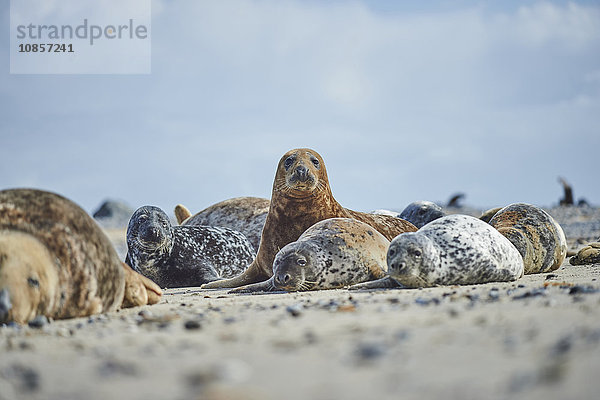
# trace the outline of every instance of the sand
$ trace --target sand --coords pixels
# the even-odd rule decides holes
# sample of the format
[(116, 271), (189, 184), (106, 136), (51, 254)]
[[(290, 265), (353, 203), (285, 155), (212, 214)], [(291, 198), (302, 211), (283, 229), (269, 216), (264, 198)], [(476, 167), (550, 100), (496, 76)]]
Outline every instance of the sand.
[[(0, 328), (0, 399), (328, 399), (436, 399), (592, 399), (600, 392), (600, 264), (574, 267), (566, 263), (554, 273), (525, 276), (517, 282), (404, 290), (350, 291), (344, 290), (256, 295), (229, 295), (226, 290), (212, 291), (189, 288), (168, 290), (159, 304), (83, 318), (42, 323), (37, 327), (8, 325)], [(118, 239), (123, 234), (111, 232)]]

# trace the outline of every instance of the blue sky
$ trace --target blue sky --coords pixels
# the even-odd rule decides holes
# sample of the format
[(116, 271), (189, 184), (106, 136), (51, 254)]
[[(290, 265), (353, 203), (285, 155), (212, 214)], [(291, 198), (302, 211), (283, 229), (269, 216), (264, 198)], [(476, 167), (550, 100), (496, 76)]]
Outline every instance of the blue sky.
[[(291, 147), (312, 147), (324, 157), (335, 197), (343, 205), (360, 211), (381, 208), (401, 209), (413, 200), (446, 201), (454, 192), (465, 192), (467, 203), (484, 208), (522, 201), (543, 205), (555, 204), (563, 193), (556, 177), (563, 176), (572, 183), (576, 196), (600, 205), (597, 169), (600, 144), (600, 7), (597, 2), (540, 2), (536, 1), (480, 2), (452, 1), (416, 2), (368, 1), (160, 1), (152, 1), (152, 73), (148, 75), (9, 75), (8, 28), (0, 38), (0, 47), (5, 60), (0, 66), (0, 189), (15, 187), (38, 187), (64, 194), (92, 212), (105, 198), (123, 199), (134, 207), (151, 204), (169, 211), (180, 201), (195, 211), (227, 198), (245, 195), (269, 197), (277, 160)], [(6, 2), (0, 10), (4, 26), (8, 27), (9, 10)]]

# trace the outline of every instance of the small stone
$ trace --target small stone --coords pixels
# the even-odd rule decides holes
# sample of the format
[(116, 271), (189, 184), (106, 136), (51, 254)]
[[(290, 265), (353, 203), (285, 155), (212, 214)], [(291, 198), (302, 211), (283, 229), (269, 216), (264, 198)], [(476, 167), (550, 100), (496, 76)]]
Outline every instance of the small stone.
[(415, 299), (415, 303), (424, 306), (429, 305), (431, 301), (430, 299), (422, 298), (423, 297), (419, 297)]
[(223, 319), (223, 323), (227, 324), (231, 324), (235, 322), (236, 322), (236, 318), (234, 317), (227, 317)]
[(548, 274), (547, 276), (546, 274), (545, 280), (549, 280), (554, 279), (558, 277), (558, 275), (554, 274)]
[(297, 317), (301, 315), (302, 313), (302, 305), (300, 304), (296, 304), (286, 307), (286, 311), (292, 315), (293, 317)]
[(197, 330), (201, 328), (202, 326), (199, 320), (189, 320), (184, 323), (184, 325), (185, 329), (190, 330)]
[(582, 294), (587, 294), (596, 293), (600, 291), (599, 289), (595, 288), (592, 286), (587, 286), (578, 285), (571, 287), (569, 291), (569, 295)]
[(493, 302), (494, 301), (498, 301), (499, 299), (499, 290), (494, 288), (490, 290), (488, 294), (488, 300)]
[(381, 357), (385, 354), (385, 348), (381, 344), (373, 343), (360, 343), (356, 350), (355, 354), (358, 359), (362, 361), (369, 361), (374, 360)]
[(38, 372), (32, 368), (27, 366), (21, 365), (12, 365), (12, 366), (1, 371), (0, 372), (0, 376), (4, 377), (4, 378), (9, 380), (14, 379), (18, 381), (18, 385), (23, 392), (33, 392), (37, 391), (40, 387), (40, 377)]
[(38, 315), (33, 319), (28, 322), (28, 326), (35, 329), (39, 329), (43, 327), (47, 324), (49, 323), (49, 322), (46, 316), (42, 315)]
[(551, 351), (552, 355), (556, 356), (560, 356), (565, 354), (569, 352), (572, 348), (573, 340), (571, 336), (567, 336), (562, 338), (552, 347)]
[(546, 294), (546, 290), (543, 286), (542, 288), (539, 288), (528, 291), (520, 295), (515, 296), (511, 299), (516, 300), (540, 296), (545, 296)]

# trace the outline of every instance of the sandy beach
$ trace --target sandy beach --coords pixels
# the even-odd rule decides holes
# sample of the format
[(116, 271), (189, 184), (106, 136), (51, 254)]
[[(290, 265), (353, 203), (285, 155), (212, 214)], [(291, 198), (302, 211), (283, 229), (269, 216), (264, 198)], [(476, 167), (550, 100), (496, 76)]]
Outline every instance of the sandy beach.
[[(565, 262), (560, 269), (552, 273), (525, 276), (517, 282), (402, 290), (352, 291), (344, 290), (254, 295), (233, 295), (224, 290), (209, 291), (196, 288), (168, 289), (159, 304), (99, 315), (22, 327), (11, 325), (0, 328), (0, 399), (96, 399), (117, 398), (140, 399), (157, 398), (180, 399), (324, 399), (405, 398), (500, 399), (517, 398), (540, 399), (595, 399), (600, 388), (600, 264), (574, 267)], [(595, 225), (596, 211), (588, 217), (568, 215), (564, 223), (570, 245), (577, 247), (577, 238), (568, 236), (580, 225), (568, 225), (569, 221)], [(108, 234), (118, 242), (118, 230)], [(593, 225), (588, 235), (597, 234)]]

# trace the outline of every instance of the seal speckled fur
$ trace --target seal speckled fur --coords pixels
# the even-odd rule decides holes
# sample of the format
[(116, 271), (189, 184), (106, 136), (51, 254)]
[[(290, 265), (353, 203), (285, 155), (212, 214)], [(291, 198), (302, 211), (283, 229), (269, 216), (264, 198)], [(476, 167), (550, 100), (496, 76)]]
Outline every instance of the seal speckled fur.
[(523, 276), (523, 260), (516, 248), (494, 228), (479, 219), (464, 215), (450, 215), (435, 220), (424, 226), (414, 233), (404, 233), (393, 239), (387, 252), (388, 273), (391, 277), (406, 287), (426, 287), (440, 285), (473, 284), (497, 281), (513, 281)]
[(213, 205), (201, 211), (181, 222), (182, 225), (191, 226), (211, 226), (227, 228), (243, 233), (248, 239), (256, 251), (259, 249), (261, 235), (269, 209), (270, 202), (268, 199), (252, 197), (239, 197), (226, 200)]
[(166, 214), (159, 207), (145, 206), (138, 209), (131, 217), (127, 232), (128, 253), (126, 262), (137, 271), (153, 280), (162, 287), (197, 286), (215, 280), (234, 276), (240, 273), (252, 262), (254, 255), (252, 247), (244, 235), (231, 229), (205, 226), (172, 226)]
[(407, 221), (395, 217), (357, 212), (344, 208), (333, 197), (323, 159), (315, 150), (303, 148), (290, 150), (280, 159), (276, 171), (269, 210), (262, 233), (260, 246), (256, 258), (244, 273), (232, 279), (214, 282), (204, 285), (203, 288), (236, 287), (267, 280), (273, 275), (273, 263), (276, 253), (287, 244), (297, 240), (304, 231), (317, 222), (331, 218), (352, 218), (366, 223), (378, 231), (389, 240), (402, 232), (415, 231), (416, 227)]
[(542, 273), (558, 269), (565, 259), (567, 251), (567, 245), (565, 236), (561, 227), (547, 212), (538, 207), (523, 203), (515, 203), (503, 208), (492, 216), (489, 224), (495, 228), (503, 235), (508, 238), (517, 249), (523, 258), (525, 274)]
[(56, 319), (85, 316), (115, 310), (122, 305), (128, 306), (158, 302), (161, 290), (148, 280), (128, 269), (119, 259), (109, 240), (89, 215), (73, 202), (57, 194), (31, 189), (13, 189), (0, 191), (0, 299), (0, 322), (13, 321), (24, 323), (38, 315), (43, 315)]
[(416, 201), (411, 203), (400, 213), (399, 217), (404, 219), (410, 222), (418, 228), (419, 228), (436, 219), (443, 217), (445, 214), (440, 206), (430, 201)]
[(386, 238), (371, 226), (357, 220), (346, 218), (332, 218), (317, 223), (308, 229), (294, 242), (287, 245), (277, 253), (273, 266), (273, 276), (267, 281), (243, 287), (232, 291), (232, 293), (241, 293), (276, 290), (295, 291), (333, 289), (382, 278), (387, 270), (386, 255), (389, 242)]

